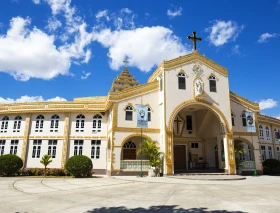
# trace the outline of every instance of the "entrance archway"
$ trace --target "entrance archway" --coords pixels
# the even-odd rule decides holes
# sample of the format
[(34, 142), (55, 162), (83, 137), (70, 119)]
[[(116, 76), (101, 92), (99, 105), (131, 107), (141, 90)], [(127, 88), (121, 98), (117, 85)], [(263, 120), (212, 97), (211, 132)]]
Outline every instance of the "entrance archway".
[[(208, 170), (217, 169), (225, 169), (225, 164), (222, 163), (222, 145), (220, 141), (227, 138), (227, 136), (230, 132), (228, 123), (225, 117), (218, 108), (204, 101), (202, 102), (193, 100), (188, 102), (184, 102), (174, 109), (170, 117), (167, 135), (166, 151), (167, 155), (166, 163), (167, 167), (167, 173), (170, 173), (170, 169), (176, 172), (178, 163), (178, 161), (186, 161), (186, 170), (197, 169), (201, 170), (202, 169)], [(184, 156), (178, 158), (178, 155), (182, 155), (185, 149), (186, 149)], [(217, 144), (217, 154), (214, 150)], [(234, 150), (232, 146), (230, 150)], [(183, 146), (187, 147), (183, 148)]]
[[(255, 162), (254, 149), (253, 145), (248, 139), (242, 138), (238, 137), (240, 138), (234, 138), (234, 143), (236, 150), (235, 155), (236, 165), (237, 169), (239, 169), (243, 171), (253, 171), (255, 168)], [(237, 150), (240, 149), (243, 148), (244, 150), (244, 154), (240, 154), (243, 153)]]

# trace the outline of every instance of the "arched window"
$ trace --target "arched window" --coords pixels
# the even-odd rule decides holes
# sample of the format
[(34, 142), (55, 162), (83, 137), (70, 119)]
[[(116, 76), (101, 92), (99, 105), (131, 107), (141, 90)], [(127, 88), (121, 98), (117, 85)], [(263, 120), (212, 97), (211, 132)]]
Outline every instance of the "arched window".
[(20, 132), (20, 130), (22, 118), (21, 116), (16, 116), (14, 121), (13, 132)]
[(102, 116), (98, 114), (96, 114), (93, 118), (93, 127), (92, 132), (101, 132), (101, 126), (102, 120)]
[(234, 115), (235, 114), (231, 113), (232, 125), (233, 126), (235, 126), (234, 119)]
[(264, 135), (263, 128), (260, 124), (259, 127), (259, 133), (260, 139), (264, 139)]
[(242, 114), (242, 122), (243, 126), (247, 126), (246, 117), (246, 115), (244, 111)]
[(60, 117), (59, 116), (55, 114), (55, 115), (52, 116), (51, 119), (50, 132), (58, 132), (58, 128), (59, 122)]
[(132, 121), (133, 119), (133, 110), (132, 106), (128, 106), (127, 105), (126, 110), (125, 120)]
[(84, 132), (84, 130), (85, 116), (83, 114), (79, 114), (76, 118), (76, 132)]
[(180, 89), (184, 89), (185, 91), (186, 87), (186, 78), (184, 73), (180, 72), (178, 75), (178, 88)]
[(277, 129), (275, 127), (274, 131), (274, 135), (275, 139), (279, 139), (279, 134)]
[(269, 127), (266, 126), (266, 136), (267, 138), (265, 139), (270, 140), (270, 132)]
[(8, 128), (8, 124), (9, 118), (8, 116), (4, 116), (2, 120), (1, 129), (1, 133), (6, 133)]
[(130, 141), (129, 141), (125, 143), (123, 147), (123, 160), (136, 160), (136, 147), (135, 143), (134, 143)]
[(36, 122), (35, 132), (42, 132), (43, 130), (44, 120), (44, 116), (43, 115), (39, 115), (38, 117), (37, 115)]
[(209, 78), (209, 82), (210, 92), (217, 92), (216, 83), (216, 77), (211, 75)]
[(149, 106), (148, 109), (148, 121), (151, 121), (151, 110)]

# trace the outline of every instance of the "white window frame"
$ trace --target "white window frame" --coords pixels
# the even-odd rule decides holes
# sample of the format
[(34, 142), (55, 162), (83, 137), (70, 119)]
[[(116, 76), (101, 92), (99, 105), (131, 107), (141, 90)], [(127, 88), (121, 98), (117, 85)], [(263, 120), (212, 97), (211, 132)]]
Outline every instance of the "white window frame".
[(74, 154), (72, 155), (82, 155), (83, 153), (83, 148), (84, 140), (74, 140)]
[(268, 126), (266, 126), (266, 138), (269, 142), (270, 140), (270, 131)]
[(38, 115), (36, 119), (35, 133), (36, 132), (43, 132), (44, 120), (44, 116), (42, 115)]
[(2, 120), (1, 129), (0, 133), (1, 132), (2, 133), (7, 133), (8, 126), (9, 122), (9, 117), (8, 116), (4, 116)]
[(0, 156), (3, 155), (4, 155), (5, 148), (6, 140), (0, 140)]
[(194, 149), (198, 149), (199, 147), (199, 146), (198, 142), (192, 142), (191, 144), (191, 148)]
[(93, 133), (100, 132), (101, 132), (102, 122), (102, 116), (99, 114), (95, 114), (97, 115), (93, 116), (93, 122), (92, 131)]
[[(212, 76), (209, 76), (209, 91), (212, 92), (217, 92), (217, 81), (215, 76), (211, 75)], [(210, 84), (211, 81), (215, 81), (215, 91), (211, 91), (211, 82)]]
[[(181, 90), (186, 90), (186, 77), (184, 73), (180, 72), (179, 74), (178, 72), (178, 89)], [(184, 79), (184, 83), (183, 88), (180, 88), (180, 79)]]
[(10, 154), (18, 155), (17, 154), (18, 147), (19, 141), (20, 140), (11, 140), (10, 149)]
[(101, 141), (102, 140), (91, 140), (91, 159), (100, 159), (101, 142)]
[(266, 154), (266, 147), (263, 145), (261, 145), (261, 149), (262, 159), (263, 162), (267, 159)]
[(259, 133), (260, 139), (263, 139), (264, 141), (264, 133), (262, 125), (260, 125), (259, 128)]
[(22, 117), (20, 116), (16, 116), (14, 121), (13, 132), (20, 132), (21, 125), (22, 119)]
[(52, 157), (52, 158), (56, 158), (57, 150), (57, 145), (58, 141), (56, 140), (48, 140), (48, 155)]
[(268, 159), (273, 159), (273, 157), (272, 146), (268, 146)]
[(59, 122), (60, 117), (56, 114), (51, 117), (50, 132), (58, 132)]
[(32, 156), (32, 158), (40, 158), (41, 154), (42, 142), (42, 140), (33, 140)]
[[(128, 121), (133, 121), (133, 107), (129, 105), (127, 106), (125, 112), (126, 110), (125, 116), (125, 120)], [(132, 120), (128, 119), (128, 114), (126, 113), (131, 112), (131, 119)]]
[(83, 114), (79, 114), (76, 118), (76, 132), (84, 132), (85, 120), (85, 116)]

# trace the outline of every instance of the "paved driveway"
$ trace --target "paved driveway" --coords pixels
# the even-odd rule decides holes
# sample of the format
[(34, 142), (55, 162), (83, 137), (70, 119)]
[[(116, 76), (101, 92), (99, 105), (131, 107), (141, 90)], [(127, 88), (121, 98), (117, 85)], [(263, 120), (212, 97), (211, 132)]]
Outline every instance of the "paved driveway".
[(164, 212), (168, 213), (173, 212), (181, 213), (186, 212), (264, 212), (280, 212), (280, 177), (271, 177), (264, 176), (260, 177), (249, 177), (245, 180), (231, 181), (200, 181), (169, 178), (139, 178), (131, 177), (105, 178), (76, 179), (72, 178), (0, 178), (0, 212), (18, 212), (22, 213), (27, 212), (87, 212), (98, 213), (102, 212), (109, 213), (135, 213)]

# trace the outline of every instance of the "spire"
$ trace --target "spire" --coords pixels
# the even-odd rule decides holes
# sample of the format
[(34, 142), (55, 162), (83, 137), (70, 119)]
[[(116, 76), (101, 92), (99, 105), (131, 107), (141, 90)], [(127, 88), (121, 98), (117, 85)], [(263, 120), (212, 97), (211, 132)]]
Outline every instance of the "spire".
[(138, 81), (135, 80), (135, 79), (130, 73), (127, 67), (125, 66), (122, 71), (118, 77), (114, 79), (111, 90), (111, 92), (116, 92), (121, 91), (126, 88), (133, 86), (135, 86), (139, 85)]

